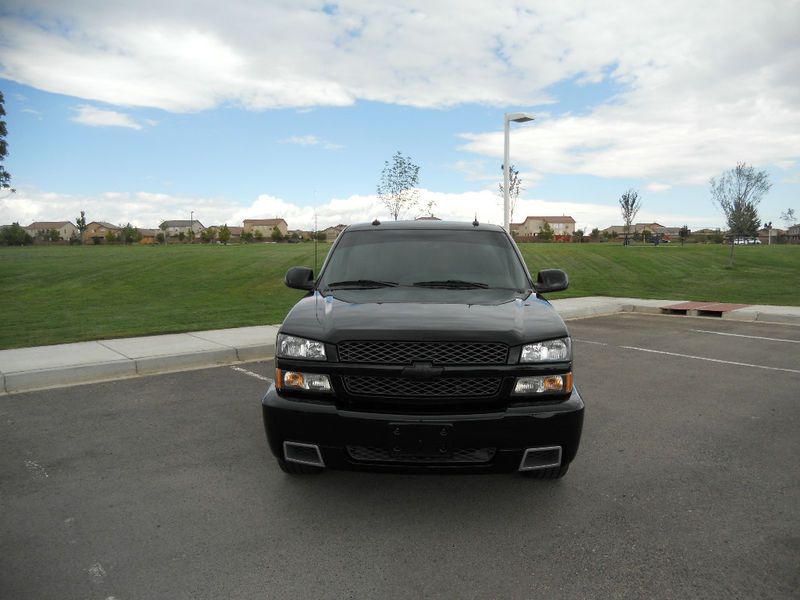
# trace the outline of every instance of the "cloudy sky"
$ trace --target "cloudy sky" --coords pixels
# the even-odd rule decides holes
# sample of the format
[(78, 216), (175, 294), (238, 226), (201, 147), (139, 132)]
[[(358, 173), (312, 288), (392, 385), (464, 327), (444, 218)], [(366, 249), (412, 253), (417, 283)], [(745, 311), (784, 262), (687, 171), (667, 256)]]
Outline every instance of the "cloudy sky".
[(708, 179), (743, 161), (768, 171), (774, 186), (760, 208), (762, 219), (776, 221), (785, 208), (800, 210), (800, 4), (797, 0), (588, 2), (437, 1), (411, 2), (213, 1), (5, 0), (0, 11), (0, 89), (5, 95), (10, 153), (5, 162), (18, 193), (0, 199), (0, 223), (70, 219), (85, 209), (88, 219), (153, 227), (163, 219), (188, 219), (191, 211), (205, 224), (238, 224), (245, 218), (283, 216), (292, 228), (322, 226), (388, 217), (374, 196), (383, 163), (399, 150), (419, 164), (422, 197), (435, 199), (437, 216), (503, 222), (497, 187), (501, 174), (503, 112), (523, 110), (537, 115), (535, 122), (513, 126), (510, 155), (522, 172), (524, 190), (514, 220), (527, 214), (570, 214), (584, 228), (620, 223), (617, 199), (630, 186), (639, 190), (644, 204), (638, 220), (696, 227), (723, 225), (709, 198)]

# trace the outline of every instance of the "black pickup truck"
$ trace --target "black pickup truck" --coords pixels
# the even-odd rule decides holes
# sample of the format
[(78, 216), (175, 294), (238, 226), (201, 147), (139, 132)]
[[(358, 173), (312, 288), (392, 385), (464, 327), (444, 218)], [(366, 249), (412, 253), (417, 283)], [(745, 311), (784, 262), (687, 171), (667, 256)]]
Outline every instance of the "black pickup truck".
[(567, 289), (567, 275), (559, 270), (542, 270), (534, 283), (515, 243), (503, 228), (492, 225), (421, 220), (351, 225), (334, 242), (316, 280), (311, 269), (298, 266), (287, 271), (285, 285), (309, 292), (290, 310), (276, 338), (275, 379), (261, 402), (268, 443), (281, 468), (289, 474), (313, 473), (325, 469), (419, 471), (519, 472), (535, 478), (562, 478), (577, 452), (582, 429), (584, 404), (572, 381), (572, 344), (564, 322), (541, 294)]

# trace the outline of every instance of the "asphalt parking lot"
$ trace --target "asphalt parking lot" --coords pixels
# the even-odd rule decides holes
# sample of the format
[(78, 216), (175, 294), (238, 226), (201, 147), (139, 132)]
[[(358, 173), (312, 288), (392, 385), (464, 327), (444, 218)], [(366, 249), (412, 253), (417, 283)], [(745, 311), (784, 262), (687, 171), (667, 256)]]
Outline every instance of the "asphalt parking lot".
[(332, 472), (300, 479), (283, 475), (267, 452), (259, 404), (272, 368), (270, 361), (0, 397), (0, 598), (411, 598), (796, 598), (800, 589), (800, 327), (691, 318), (625, 314), (569, 322), (575, 345), (575, 380), (587, 404), (584, 435), (577, 459), (561, 482), (535, 481), (512, 475), (393, 475)]

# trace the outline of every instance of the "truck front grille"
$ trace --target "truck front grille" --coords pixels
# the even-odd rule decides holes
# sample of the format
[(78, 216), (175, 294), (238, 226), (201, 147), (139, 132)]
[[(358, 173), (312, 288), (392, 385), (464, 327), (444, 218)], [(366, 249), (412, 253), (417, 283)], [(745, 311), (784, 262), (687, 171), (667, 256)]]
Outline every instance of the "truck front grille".
[(464, 342), (413, 342), (391, 341), (349, 341), (338, 344), (339, 361), (349, 363), (409, 365), (416, 361), (423, 362), (430, 362), (436, 365), (492, 365), (507, 364), (508, 345), (500, 343)]
[(397, 462), (433, 464), (431, 463), (447, 464), (458, 463), (462, 464), (469, 463), (478, 464), (491, 462), (496, 452), (496, 448), (466, 448), (458, 449), (447, 455), (410, 455), (396, 454), (387, 449), (375, 447), (357, 446), (347, 446), (347, 451), (352, 459), (364, 462)]
[(343, 376), (345, 387), (348, 393), (355, 396), (412, 397), (416, 398), (469, 397), (492, 397), (498, 394), (502, 380), (500, 377), (468, 377), (442, 378), (430, 381), (422, 381), (412, 380), (396, 377), (361, 376)]

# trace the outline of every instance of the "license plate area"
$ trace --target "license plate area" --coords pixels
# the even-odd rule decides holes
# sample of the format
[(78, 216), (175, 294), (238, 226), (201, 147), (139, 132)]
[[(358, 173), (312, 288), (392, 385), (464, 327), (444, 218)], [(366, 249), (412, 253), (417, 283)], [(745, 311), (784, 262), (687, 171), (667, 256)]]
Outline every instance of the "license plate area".
[(454, 445), (453, 432), (453, 425), (449, 423), (421, 424), (412, 423), (390, 423), (389, 428), (389, 446), (393, 457), (440, 457), (445, 458), (451, 456)]

